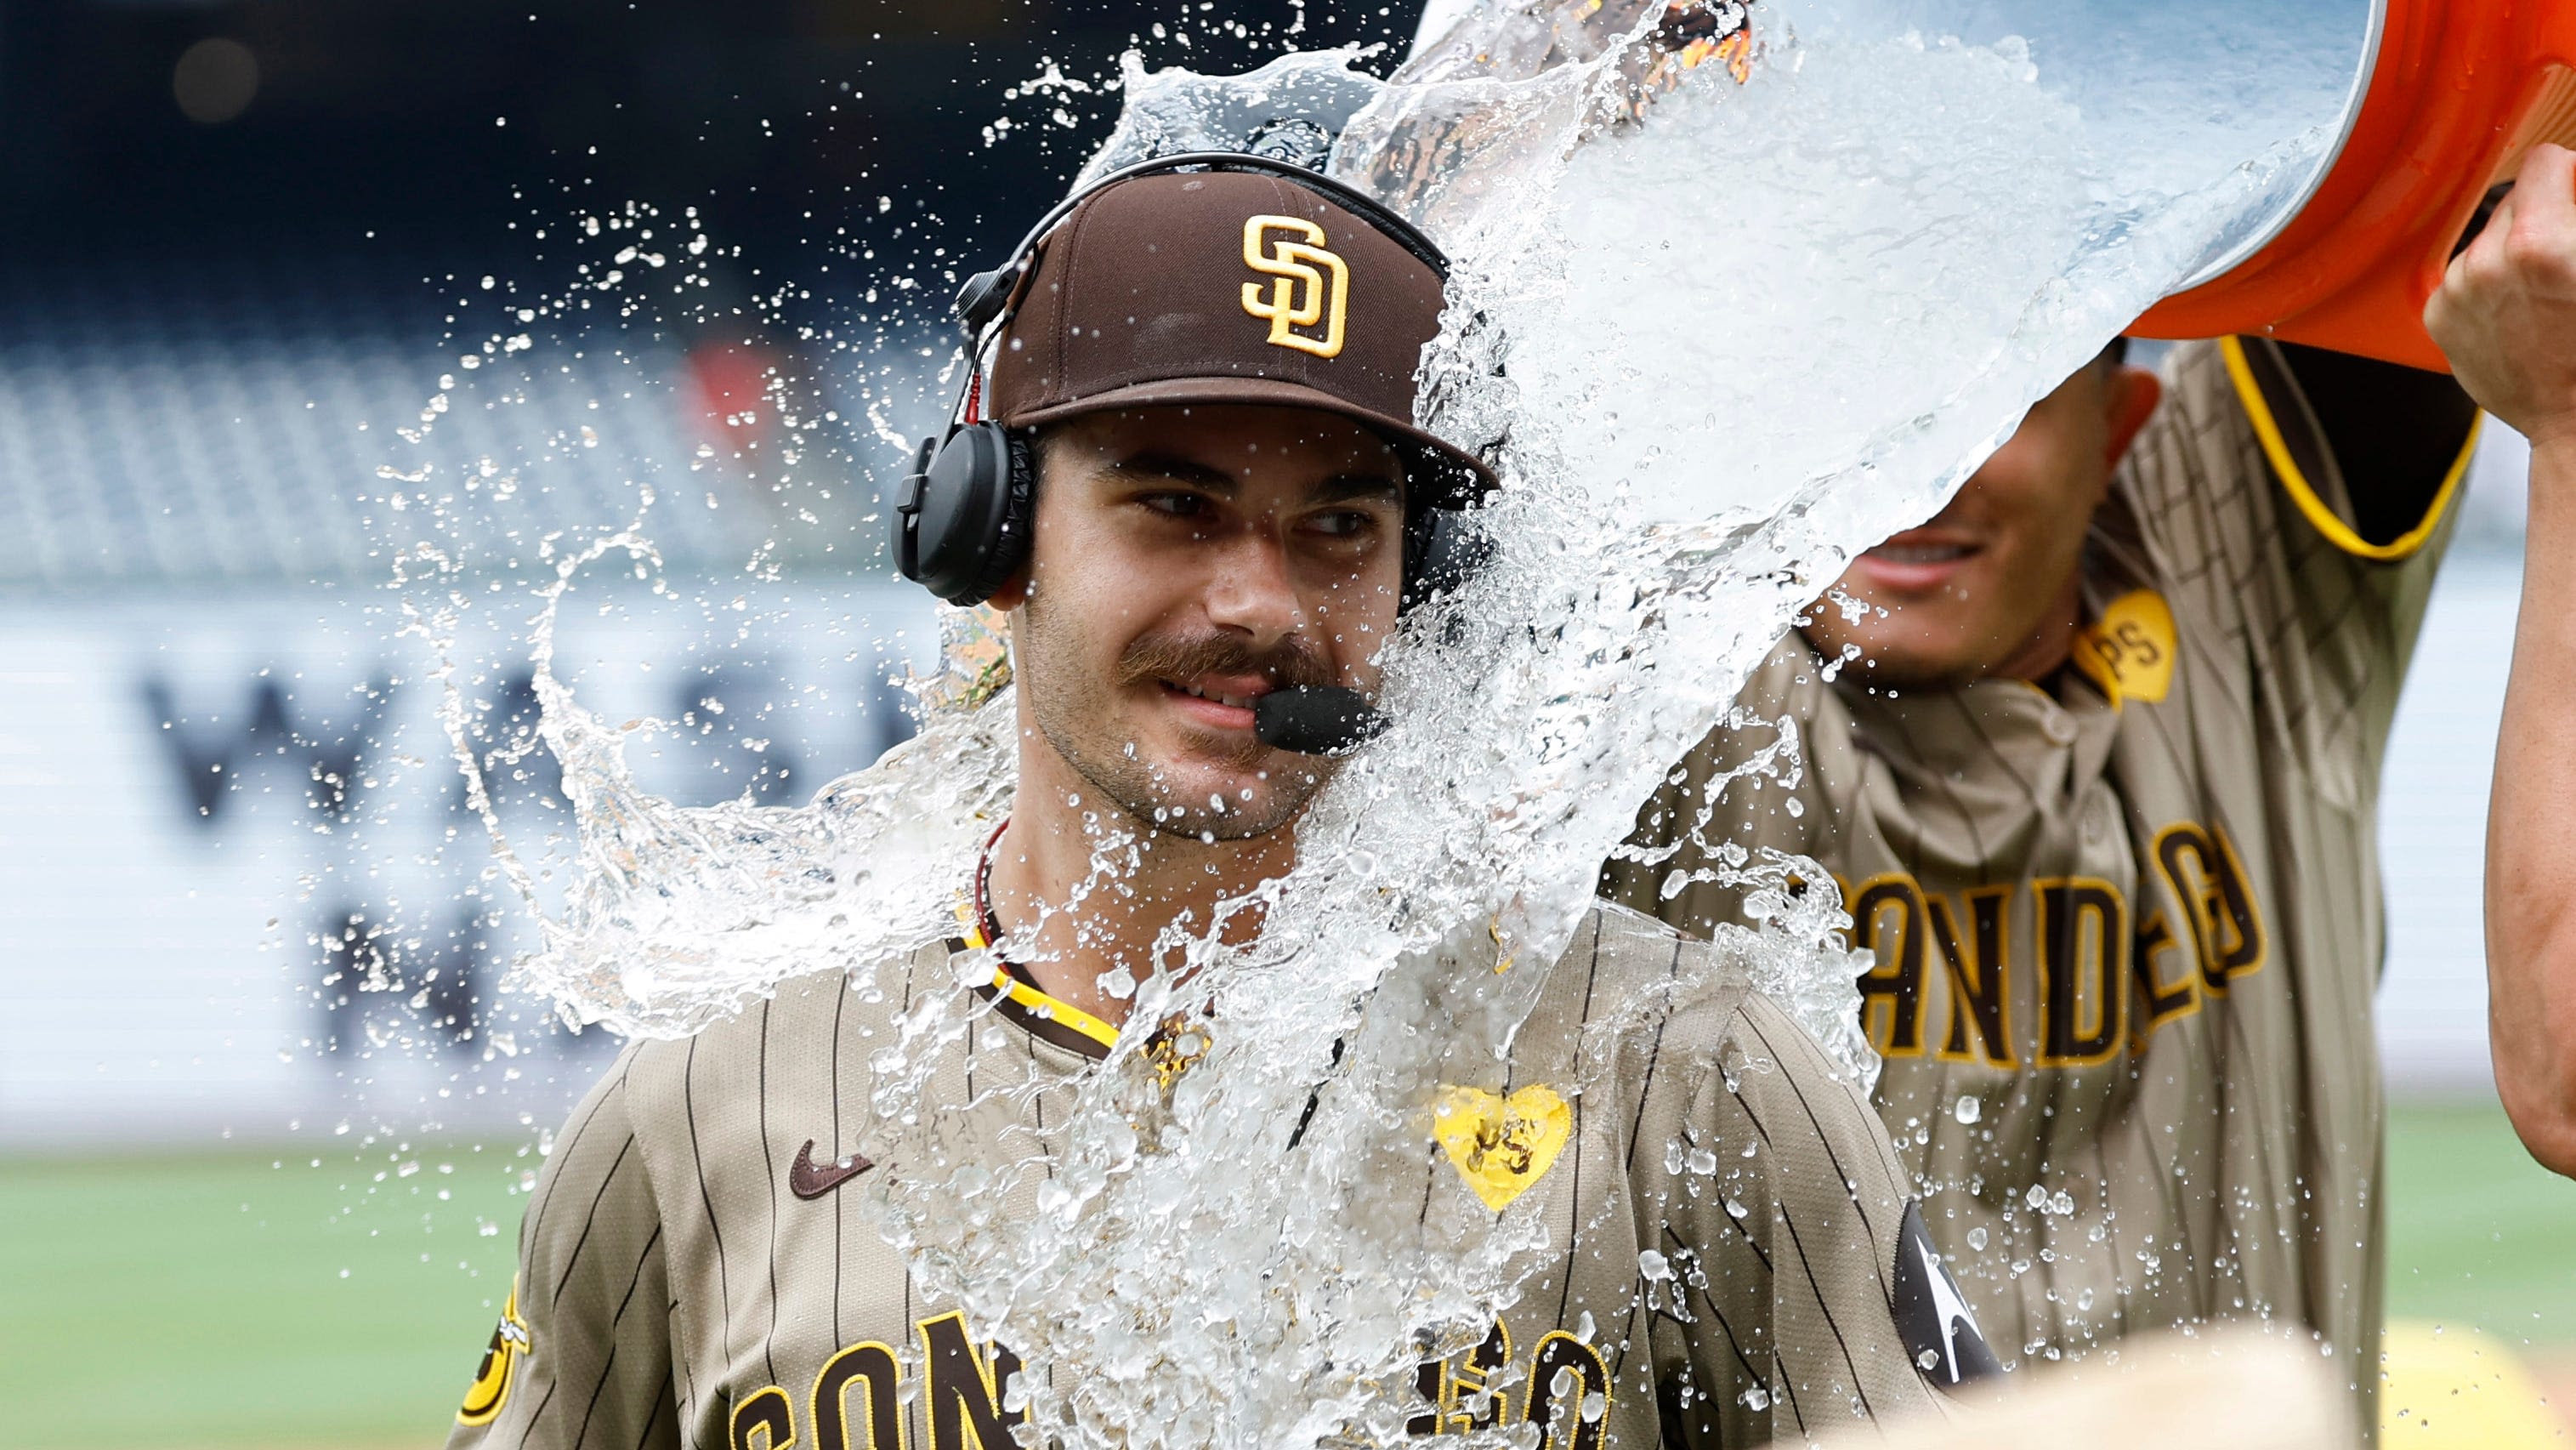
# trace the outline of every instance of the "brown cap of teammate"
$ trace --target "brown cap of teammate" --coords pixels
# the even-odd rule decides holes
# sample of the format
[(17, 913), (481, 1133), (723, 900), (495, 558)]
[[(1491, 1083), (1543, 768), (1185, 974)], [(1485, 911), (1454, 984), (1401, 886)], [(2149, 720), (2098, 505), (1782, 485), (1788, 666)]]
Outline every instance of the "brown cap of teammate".
[(1312, 407), (1371, 428), (1405, 453), (1422, 502), (1443, 506), (1467, 502), (1495, 484), (1482, 462), (1414, 425), (1415, 375), (1425, 346), (1436, 336), (1444, 301), (1442, 275), (1396, 238), (1316, 190), (1260, 172), (1211, 171), (1146, 175), (1112, 185), (1085, 199), (1043, 239), (1017, 286), (1014, 311), (993, 357), (985, 416), (1014, 428), (1110, 409), (1175, 404)]

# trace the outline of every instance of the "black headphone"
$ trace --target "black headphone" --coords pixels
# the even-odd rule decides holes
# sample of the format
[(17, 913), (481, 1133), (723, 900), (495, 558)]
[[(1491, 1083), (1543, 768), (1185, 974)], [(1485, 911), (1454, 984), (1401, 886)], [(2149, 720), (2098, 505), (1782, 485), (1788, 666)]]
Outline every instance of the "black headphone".
[[(1368, 221), (1447, 280), (1447, 257), (1415, 226), (1376, 199), (1306, 167), (1259, 154), (1188, 151), (1114, 169), (1068, 196), (1044, 214), (1001, 265), (969, 277), (957, 292), (953, 307), (967, 335), (966, 372), (944, 432), (923, 440), (900, 489), (891, 519), (896, 560), (902, 574), (953, 605), (975, 605), (988, 599), (1015, 575), (1027, 558), (1036, 478), (1034, 448), (1027, 432), (968, 417), (980, 392), (983, 355), (1014, 311), (1012, 303), (1035, 250), (1055, 226), (1095, 193), (1137, 177), (1190, 170), (1240, 171), (1271, 175), (1318, 193)], [(1408, 510), (1404, 535), (1404, 604), (1445, 580), (1437, 563), (1444, 554), (1439, 518), (1448, 511), (1425, 506)]]

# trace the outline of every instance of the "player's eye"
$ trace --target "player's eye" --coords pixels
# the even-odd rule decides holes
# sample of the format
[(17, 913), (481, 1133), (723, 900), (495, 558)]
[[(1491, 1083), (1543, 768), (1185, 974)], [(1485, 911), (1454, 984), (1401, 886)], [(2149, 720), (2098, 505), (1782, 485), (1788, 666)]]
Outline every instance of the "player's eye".
[(1306, 526), (1309, 530), (1333, 538), (1350, 538), (1362, 536), (1374, 530), (1377, 524), (1375, 516), (1363, 509), (1344, 509), (1327, 511), (1309, 517)]
[(1139, 496), (1137, 501), (1153, 511), (1172, 517), (1186, 519), (1205, 519), (1213, 513), (1212, 503), (1204, 495), (1187, 491), (1171, 490), (1151, 492)]

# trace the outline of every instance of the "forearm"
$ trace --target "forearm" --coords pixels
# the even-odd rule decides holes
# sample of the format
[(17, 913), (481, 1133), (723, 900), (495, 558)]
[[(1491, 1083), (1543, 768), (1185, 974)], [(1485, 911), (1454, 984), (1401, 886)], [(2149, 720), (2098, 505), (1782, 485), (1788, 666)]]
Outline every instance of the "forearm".
[(2576, 571), (2566, 567), (2576, 556), (2576, 432), (2537, 442), (2533, 455), (2525, 572), (2491, 797), (2485, 901), (2492, 1054), (2500, 1097), (2523, 1141), (2537, 1159), (2559, 1173), (2576, 1175)]

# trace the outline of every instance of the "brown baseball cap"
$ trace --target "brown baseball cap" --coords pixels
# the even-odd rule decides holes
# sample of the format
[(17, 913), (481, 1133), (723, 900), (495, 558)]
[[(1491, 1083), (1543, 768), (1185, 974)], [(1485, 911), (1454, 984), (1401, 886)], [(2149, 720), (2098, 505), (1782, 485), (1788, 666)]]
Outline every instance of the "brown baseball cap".
[(985, 415), (1009, 427), (1033, 426), (1103, 410), (1162, 405), (1246, 404), (1311, 408), (1346, 417), (1377, 432), (1405, 454), (1417, 502), (1456, 507), (1496, 486), (1487, 465), (1414, 424), (1416, 374), (1424, 347), (1437, 335), (1444, 301), (1442, 272), (1389, 232), (1317, 190), (1265, 172), (1212, 170), (1144, 175), (1110, 185), (1084, 199), (1041, 240), (1015, 289), (1013, 312), (993, 356)]

